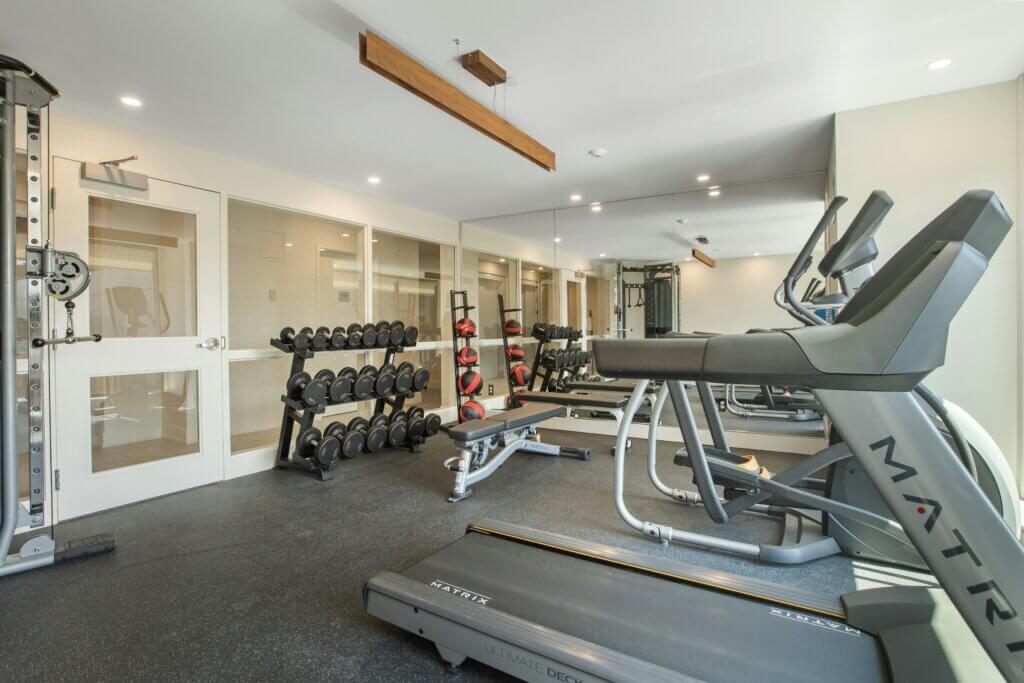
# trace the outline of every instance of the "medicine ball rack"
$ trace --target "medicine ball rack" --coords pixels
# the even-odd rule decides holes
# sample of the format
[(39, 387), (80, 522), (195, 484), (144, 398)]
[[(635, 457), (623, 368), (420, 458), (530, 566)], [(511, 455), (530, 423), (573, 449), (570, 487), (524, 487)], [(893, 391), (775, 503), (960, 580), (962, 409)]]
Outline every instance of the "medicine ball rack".
[[(277, 449), (276, 463), (279, 469), (292, 469), (317, 476), (322, 482), (335, 478), (336, 460), (332, 460), (326, 467), (318, 463), (315, 458), (303, 458), (296, 454), (299, 449), (299, 440), (313, 428), (316, 417), (324, 413), (328, 406), (341, 405), (375, 399), (373, 415), (367, 423), (382, 415), (389, 419), (404, 409), (405, 401), (417, 393), (416, 388), (402, 395), (393, 389), (386, 395), (379, 395), (358, 399), (350, 394), (341, 401), (332, 401), (329, 396), (310, 405), (301, 399), (289, 396), (287, 391), (280, 396), (284, 407)], [(277, 338), (269, 340), (272, 347), (292, 355), (289, 383), (300, 373), (304, 373), (305, 362), (316, 354), (312, 347), (298, 348), (293, 344)], [(396, 356), (415, 344), (415, 338), (412, 344), (405, 344), (363, 348), (355, 347), (328, 349), (338, 351), (383, 351), (385, 355), (381, 366), (375, 366), (378, 371), (392, 365)], [(427, 437), (436, 433), (437, 429), (414, 436), (410, 434), (402, 445), (412, 453), (417, 453)], [(295, 450), (291, 449), (294, 434)], [(409, 411), (420, 410), (414, 407)], [(384, 414), (387, 407), (391, 410)]]
[[(470, 400), (474, 397), (464, 395), (460, 388), (460, 376), (464, 370), (469, 370), (479, 365), (479, 362), (466, 365), (461, 364), (459, 357), (460, 348), (471, 348), (473, 339), (477, 334), (462, 334), (457, 328), (458, 320), (469, 317), (469, 313), (477, 307), (468, 305), (468, 290), (450, 290), (450, 301), (452, 332), (453, 366), (456, 403), (456, 415), (458, 423), (464, 422), (463, 413), (463, 403)], [(462, 347), (460, 347), (459, 339), (463, 341)]]
[[(503, 355), (506, 373), (505, 373), (508, 389), (508, 395), (507, 404), (511, 407), (519, 407), (518, 402), (514, 402), (514, 397), (516, 390), (521, 388), (513, 382), (513, 366), (521, 364), (520, 360), (513, 363), (510, 356), (510, 352), (509, 335), (506, 330), (506, 323), (509, 319), (509, 314), (522, 312), (522, 308), (506, 308), (502, 294), (498, 294), (498, 301), (500, 316), (502, 323), (502, 333)], [(534, 366), (531, 376), (531, 387), (535, 374), (536, 366)]]

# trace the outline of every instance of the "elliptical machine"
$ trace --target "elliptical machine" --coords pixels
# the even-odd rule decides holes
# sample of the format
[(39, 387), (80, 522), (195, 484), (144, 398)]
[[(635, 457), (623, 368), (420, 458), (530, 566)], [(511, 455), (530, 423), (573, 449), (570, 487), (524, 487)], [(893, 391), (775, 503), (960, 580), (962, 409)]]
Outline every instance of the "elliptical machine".
[[(695, 383), (714, 446), (704, 449), (714, 484), (723, 487), (722, 499), (714, 502), (725, 512), (724, 521), (738, 513), (753, 512), (785, 521), (787, 516), (797, 515), (801, 533), (805, 521), (819, 522), (823, 535), (804, 541), (802, 532), (795, 542), (779, 544), (748, 544), (641, 520), (628, 511), (623, 498), (624, 474), (616, 469), (615, 494), (618, 511), (630, 526), (665, 543), (676, 541), (694, 546), (741, 554), (766, 562), (794, 564), (837, 554), (923, 569), (927, 567), (841, 437), (832, 429), (831, 445), (781, 473), (770, 473), (751, 456), (731, 452), (709, 383)], [(968, 471), (1016, 538), (1020, 533), (1020, 506), (1013, 475), (1001, 451), (983, 429), (963, 410), (920, 385), (914, 391)], [(830, 296), (829, 306), (841, 305), (871, 279), (878, 250), (873, 237), (893, 202), (882, 190), (871, 194), (843, 236), (824, 254), (818, 272), (838, 274), (842, 292)], [(796, 296), (797, 283), (812, 265), (814, 249), (846, 198), (838, 197), (832, 201), (801, 250), (775, 295), (776, 302), (807, 327), (827, 324)], [(700, 493), (670, 487), (659, 478), (656, 467), (657, 432), (661, 414), (670, 398), (676, 404), (686, 397), (671, 395), (676, 383), (666, 383), (659, 390), (651, 416), (648, 439), (648, 475), (657, 491), (689, 506), (705, 505)], [(692, 466), (685, 447), (674, 456), (676, 465)], [(811, 476), (820, 471), (829, 473), (824, 479)]]

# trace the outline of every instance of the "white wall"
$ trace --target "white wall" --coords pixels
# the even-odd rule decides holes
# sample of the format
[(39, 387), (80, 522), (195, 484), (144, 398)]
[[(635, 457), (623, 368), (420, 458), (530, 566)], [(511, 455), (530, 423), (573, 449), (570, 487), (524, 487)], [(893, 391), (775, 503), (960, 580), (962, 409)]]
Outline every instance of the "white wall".
[(795, 255), (766, 255), (766, 256), (718, 260), (714, 269), (696, 261), (681, 263), (681, 330), (726, 333), (744, 333), (753, 328), (797, 327), (797, 322), (773, 303), (773, 295), (793, 261)]
[[(896, 203), (879, 232), (880, 265), (921, 228), (967, 190), (979, 188), (995, 190), (1017, 223), (1020, 219), (1021, 174), (1018, 135), (1021, 113), (1019, 83), (1014, 81), (841, 113), (836, 116), (836, 191), (858, 206), (872, 189), (885, 189)], [(1019, 227), (1015, 227), (994, 257), (987, 273), (952, 324), (945, 367), (934, 372), (928, 381), (930, 386), (974, 415), (1002, 447), (1019, 476), (1020, 413), (1020, 362)], [(842, 212), (839, 230), (845, 229), (856, 210)]]

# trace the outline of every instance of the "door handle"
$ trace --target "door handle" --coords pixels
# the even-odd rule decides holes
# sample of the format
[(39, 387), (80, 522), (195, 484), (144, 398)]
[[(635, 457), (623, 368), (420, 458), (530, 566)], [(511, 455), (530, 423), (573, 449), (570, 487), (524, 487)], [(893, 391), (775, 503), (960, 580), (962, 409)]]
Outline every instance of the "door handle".
[(208, 350), (217, 350), (220, 346), (220, 340), (216, 337), (211, 337), (196, 346)]

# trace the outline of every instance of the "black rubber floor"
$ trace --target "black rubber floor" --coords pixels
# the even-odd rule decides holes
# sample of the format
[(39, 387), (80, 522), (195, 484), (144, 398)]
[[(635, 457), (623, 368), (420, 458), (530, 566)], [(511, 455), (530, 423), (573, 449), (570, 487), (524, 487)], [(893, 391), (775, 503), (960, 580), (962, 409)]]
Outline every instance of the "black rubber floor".
[[(365, 615), (360, 598), (364, 581), (380, 569), (400, 570), (461, 535), (469, 521), (490, 517), (690, 561), (713, 567), (836, 594), (854, 588), (850, 562), (834, 557), (801, 567), (765, 567), (736, 558), (655, 544), (626, 528), (615, 513), (611, 493), (612, 473), (611, 438), (549, 431), (547, 440), (595, 449), (590, 462), (531, 455), (514, 456), (497, 474), (476, 487), (474, 497), (455, 505), (446, 501), (452, 478), (441, 462), (454, 454), (449, 439), (440, 434), (418, 455), (390, 451), (340, 463), (338, 479), (325, 484), (292, 471), (271, 471), (154, 500), (69, 523), (59, 531), (60, 538), (109, 531), (117, 535), (118, 549), (110, 555), (0, 579), (0, 681), (57, 680), (337, 680), (454, 681), (499, 679), (498, 673), (469, 661), (456, 673), (446, 673), (429, 643)], [(645, 441), (634, 439), (626, 494), (637, 515), (691, 529), (712, 529), (701, 510), (685, 508), (658, 495), (645, 479)], [(749, 516), (715, 532), (742, 540), (777, 540), (779, 529), (769, 521)], [(671, 465), (672, 445), (663, 447), (661, 475), (675, 486), (686, 486), (688, 471)]]

